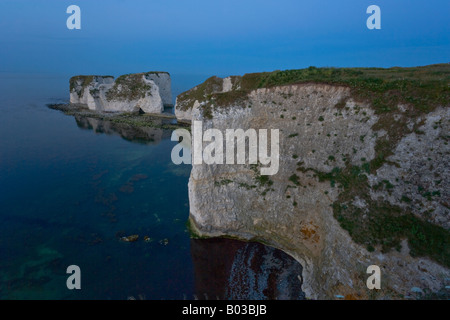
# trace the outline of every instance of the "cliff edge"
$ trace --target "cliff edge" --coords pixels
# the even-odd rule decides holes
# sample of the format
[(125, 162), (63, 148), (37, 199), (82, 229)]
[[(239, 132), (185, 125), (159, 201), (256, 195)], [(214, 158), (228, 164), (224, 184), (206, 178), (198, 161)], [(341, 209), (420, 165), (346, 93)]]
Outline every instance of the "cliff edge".
[[(448, 145), (450, 124), (450, 64), (412, 68), (311, 68), (250, 74), (225, 78), (211, 77), (203, 83), (177, 97), (175, 112), (178, 119), (203, 122), (203, 131), (213, 128), (225, 133), (225, 129), (280, 129), (279, 172), (271, 176), (261, 176), (260, 169), (264, 164), (193, 164), (189, 185), (190, 221), (192, 230), (201, 236), (228, 236), (259, 241), (284, 250), (303, 264), (303, 289), (310, 298), (333, 298), (337, 295), (347, 298), (406, 298), (419, 292), (424, 297), (438, 294), (450, 276), (450, 217), (449, 213), (450, 149)], [(366, 269), (371, 265), (378, 265), (381, 270), (381, 290), (368, 290)], [(211, 143), (203, 142), (203, 148)]]

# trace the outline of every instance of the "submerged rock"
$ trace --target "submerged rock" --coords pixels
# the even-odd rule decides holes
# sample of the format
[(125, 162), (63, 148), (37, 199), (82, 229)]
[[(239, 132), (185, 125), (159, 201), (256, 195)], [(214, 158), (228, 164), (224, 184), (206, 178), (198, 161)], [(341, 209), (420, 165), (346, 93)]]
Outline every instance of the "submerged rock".
[(138, 240), (139, 236), (140, 235), (131, 235), (129, 236), (125, 236), (120, 238), (121, 241), (128, 242), (134, 242)]
[(166, 246), (169, 244), (169, 239), (165, 238), (166, 239), (161, 239), (159, 242), (159, 244)]

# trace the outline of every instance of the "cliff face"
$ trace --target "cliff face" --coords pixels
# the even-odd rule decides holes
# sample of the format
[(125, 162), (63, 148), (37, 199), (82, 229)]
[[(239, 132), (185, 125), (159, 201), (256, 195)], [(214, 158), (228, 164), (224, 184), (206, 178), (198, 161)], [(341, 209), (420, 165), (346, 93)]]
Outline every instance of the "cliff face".
[(175, 114), (178, 120), (185, 120), (192, 121), (192, 111), (195, 107), (195, 104), (200, 102), (205, 103), (205, 96), (214, 93), (224, 93), (232, 91), (240, 88), (238, 82), (241, 78), (236, 76), (224, 78), (224, 79), (213, 76), (207, 80), (203, 83), (195, 87), (190, 90), (179, 95), (176, 100), (175, 109)]
[[(223, 132), (227, 129), (280, 129), (279, 172), (272, 176), (260, 176), (259, 165), (194, 164), (189, 181), (190, 219), (194, 231), (203, 236), (228, 236), (258, 240), (284, 250), (298, 260), (303, 266), (303, 289), (310, 298), (333, 298), (336, 294), (350, 298), (400, 298), (415, 294), (410, 291), (429, 290), (435, 292), (442, 288), (450, 275), (449, 220), (449, 175), (450, 151), (448, 137), (450, 116), (448, 83), (450, 72), (448, 64), (411, 69), (311, 69), (248, 75), (223, 79), (215, 77), (177, 97), (176, 112), (178, 118), (203, 121), (203, 130), (214, 128)], [(366, 286), (366, 270), (371, 264), (381, 267), (382, 290), (369, 290)]]
[(159, 94), (160, 94), (163, 105), (168, 106), (173, 106), (172, 98), (171, 85), (171, 78), (169, 73), (165, 72), (147, 72), (144, 76), (146, 80), (150, 80), (152, 81), (158, 86), (159, 90)]
[(85, 104), (90, 110), (120, 112), (132, 112), (141, 110), (146, 113), (161, 113), (164, 109), (164, 105), (171, 105), (171, 91), (170, 74), (163, 72), (150, 72), (125, 75), (119, 77), (115, 80), (110, 76), (75, 76), (70, 79), (70, 102), (74, 104)]

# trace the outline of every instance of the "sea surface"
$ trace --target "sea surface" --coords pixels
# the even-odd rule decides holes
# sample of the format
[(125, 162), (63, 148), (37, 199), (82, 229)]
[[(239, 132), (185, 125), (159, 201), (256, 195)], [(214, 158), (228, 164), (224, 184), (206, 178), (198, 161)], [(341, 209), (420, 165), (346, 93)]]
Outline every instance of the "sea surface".
[[(188, 191), (187, 186), (191, 165), (174, 165), (170, 158), (171, 150), (176, 143), (169, 140), (171, 133), (160, 129), (149, 130), (148, 139), (134, 138), (132, 130), (96, 119), (73, 117), (48, 108), (47, 104), (68, 102), (68, 77), (37, 74), (0, 74), (0, 299), (255, 299), (302, 299), (301, 282), (302, 266), (281, 251), (260, 244), (223, 239), (192, 240), (185, 225), (189, 214)], [(69, 265), (78, 265), (81, 271), (81, 290), (69, 290), (66, 285), (67, 276), (66, 270)], [(121, 236), (140, 235), (136, 242), (121, 242)]]

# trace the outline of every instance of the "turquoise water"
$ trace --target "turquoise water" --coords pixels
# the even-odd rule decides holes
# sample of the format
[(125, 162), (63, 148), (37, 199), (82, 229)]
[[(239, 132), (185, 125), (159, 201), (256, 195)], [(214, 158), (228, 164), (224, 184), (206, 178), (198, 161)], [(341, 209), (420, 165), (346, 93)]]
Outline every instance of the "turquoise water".
[[(255, 244), (239, 243), (227, 240), (213, 241), (190, 240), (185, 224), (189, 215), (187, 187), (190, 165), (175, 166), (171, 161), (170, 154), (175, 142), (170, 141), (170, 133), (159, 130), (152, 132), (152, 142), (136, 142), (119, 129), (93, 119), (77, 119), (46, 107), (47, 103), (63, 102), (67, 100), (67, 81), (58, 77), (1, 75), (0, 83), (0, 299), (125, 299), (132, 297), (139, 299), (191, 299), (195, 296), (215, 296), (221, 298), (272, 298), (281, 296), (280, 292), (292, 298), (298, 298), (299, 293), (297, 274), (301, 273), (301, 267), (280, 251)], [(77, 264), (81, 270), (81, 290), (68, 290), (66, 286), (66, 267)], [(278, 274), (287, 289), (267, 288), (270, 273)], [(138, 241), (129, 243), (120, 241), (120, 237), (139, 234)], [(242, 279), (242, 274), (250, 274), (250, 280)], [(225, 259), (226, 263), (214, 264), (219, 259)], [(255, 256), (262, 258), (261, 262), (250, 257)], [(293, 271), (287, 275), (283, 268)], [(142, 240), (146, 235), (150, 241)]]

